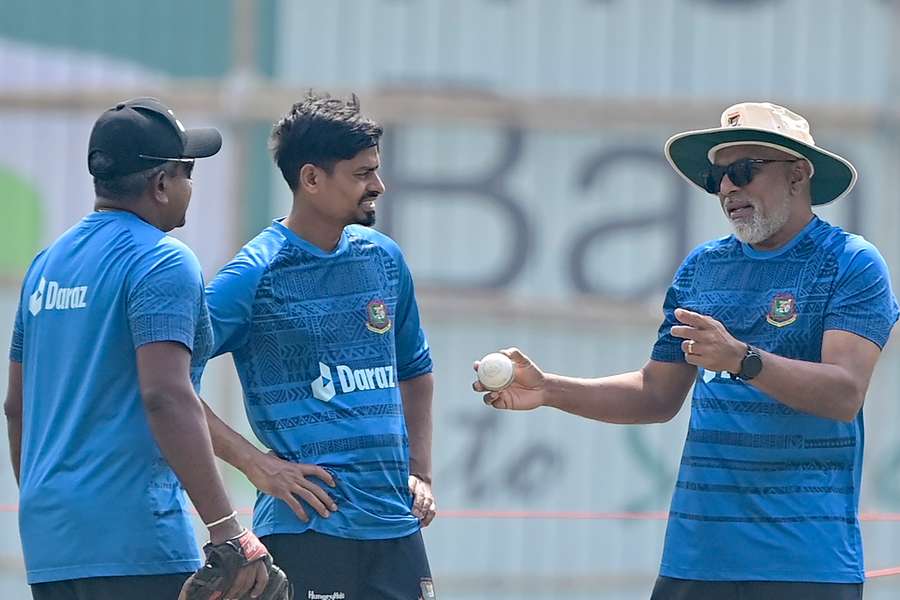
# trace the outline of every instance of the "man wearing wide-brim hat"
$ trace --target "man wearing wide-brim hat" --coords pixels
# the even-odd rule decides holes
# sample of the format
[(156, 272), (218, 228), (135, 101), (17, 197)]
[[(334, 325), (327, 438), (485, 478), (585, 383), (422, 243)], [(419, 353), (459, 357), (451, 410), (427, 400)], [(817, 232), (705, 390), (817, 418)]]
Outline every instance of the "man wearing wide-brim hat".
[(697, 246), (679, 267), (664, 302), (664, 319), (649, 362), (640, 371), (594, 379), (576, 379), (545, 373), (515, 348), (505, 351), (517, 363), (515, 382), (503, 391), (485, 394), (485, 401), (496, 408), (527, 409), (548, 405), (592, 419), (618, 423), (665, 422), (678, 413), (692, 384), (691, 419), (670, 511), (664, 551), (653, 599), (838, 600), (861, 598), (864, 573), (858, 507), (863, 450), (863, 404), (871, 374), (899, 314), (885, 262), (872, 243), (817, 218), (810, 208), (845, 197), (856, 181), (856, 170), (847, 160), (815, 145), (805, 118), (770, 103), (743, 103), (727, 108), (718, 128), (676, 134), (665, 145), (666, 158), (688, 182), (716, 196), (735, 234)]

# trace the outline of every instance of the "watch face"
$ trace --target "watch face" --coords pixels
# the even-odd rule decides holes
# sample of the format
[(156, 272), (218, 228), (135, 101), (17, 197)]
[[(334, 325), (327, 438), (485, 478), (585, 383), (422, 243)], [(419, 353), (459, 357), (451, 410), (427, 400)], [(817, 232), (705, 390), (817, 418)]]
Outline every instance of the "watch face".
[(740, 376), (743, 379), (751, 379), (757, 376), (760, 372), (762, 368), (762, 361), (760, 355), (754, 352), (749, 352), (742, 361)]

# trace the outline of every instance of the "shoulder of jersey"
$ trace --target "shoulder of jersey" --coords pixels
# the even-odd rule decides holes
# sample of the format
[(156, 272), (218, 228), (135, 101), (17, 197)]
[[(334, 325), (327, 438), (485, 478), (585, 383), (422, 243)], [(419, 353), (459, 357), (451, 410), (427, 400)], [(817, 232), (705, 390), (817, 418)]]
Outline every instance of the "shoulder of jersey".
[(351, 241), (355, 238), (368, 241), (391, 251), (399, 251), (399, 245), (392, 238), (381, 232), (373, 228), (360, 225), (349, 225), (346, 229), (348, 235)]
[(725, 251), (739, 243), (733, 235), (728, 235), (701, 243), (690, 251), (687, 256), (687, 259), (696, 258), (705, 254)]

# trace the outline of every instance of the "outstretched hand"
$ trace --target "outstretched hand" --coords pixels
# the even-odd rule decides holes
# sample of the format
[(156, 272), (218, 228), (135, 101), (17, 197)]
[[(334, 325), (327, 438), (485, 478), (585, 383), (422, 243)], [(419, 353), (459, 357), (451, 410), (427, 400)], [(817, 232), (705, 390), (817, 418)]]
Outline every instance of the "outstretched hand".
[[(545, 389), (546, 377), (542, 370), (517, 348), (509, 348), (498, 351), (509, 357), (514, 365), (514, 377), (510, 385), (500, 391), (489, 391), (476, 379), (472, 386), (474, 391), (484, 393), (483, 400), (486, 404), (498, 409), (519, 410), (529, 410), (542, 406), (545, 402)], [(473, 369), (477, 372), (479, 364), (477, 360), (473, 365)]]

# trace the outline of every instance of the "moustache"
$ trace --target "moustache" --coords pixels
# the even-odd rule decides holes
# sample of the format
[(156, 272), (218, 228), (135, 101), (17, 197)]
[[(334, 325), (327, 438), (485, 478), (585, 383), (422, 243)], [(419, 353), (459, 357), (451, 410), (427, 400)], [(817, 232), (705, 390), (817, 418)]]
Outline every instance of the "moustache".
[(734, 208), (738, 208), (750, 206), (751, 207), (756, 208), (757, 204), (753, 199), (729, 196), (722, 200), (722, 205), (725, 210), (730, 210)]

